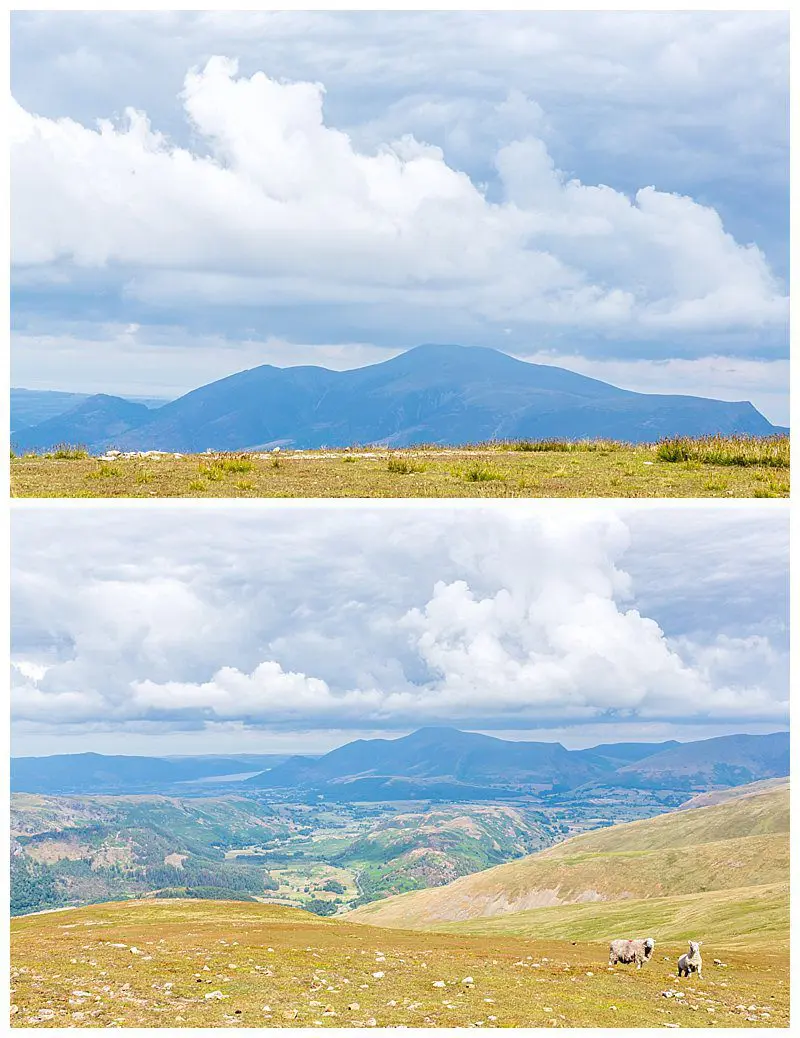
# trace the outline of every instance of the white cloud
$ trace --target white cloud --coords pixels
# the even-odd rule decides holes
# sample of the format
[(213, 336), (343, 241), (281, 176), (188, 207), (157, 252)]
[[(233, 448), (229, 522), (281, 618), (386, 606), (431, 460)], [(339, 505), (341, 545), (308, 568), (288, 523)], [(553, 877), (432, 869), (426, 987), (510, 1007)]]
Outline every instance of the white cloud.
[(279, 82), (262, 73), (238, 77), (235, 63), (218, 56), (186, 77), (182, 99), (197, 142), (194, 151), (172, 145), (138, 112), (128, 109), (124, 126), (103, 122), (96, 131), (70, 119), (36, 117), (15, 104), (12, 114), (12, 246), (15, 265), (48, 269), (52, 263), (127, 271), (134, 297), (229, 302), (246, 298), (264, 305), (304, 302), (392, 304), (455, 313), (464, 309), (477, 320), (662, 333), (672, 330), (779, 327), (786, 321), (787, 299), (757, 247), (739, 244), (726, 232), (716, 211), (689, 198), (643, 186), (632, 199), (610, 187), (584, 185), (557, 170), (542, 140), (530, 137), (501, 147), (495, 158), (507, 198), (492, 204), (466, 174), (448, 165), (441, 150), (405, 135), (370, 152), (359, 151), (347, 134), (324, 123), (322, 86), (309, 82)]
[[(30, 512), (15, 524), (12, 710), (16, 723), (48, 730), (200, 730), (219, 724), (271, 729), (407, 729), (432, 721), (498, 729), (576, 724), (701, 724), (786, 722), (788, 697), (785, 615), (773, 587), (785, 571), (785, 512), (715, 521), (716, 510), (662, 512), (659, 518), (616, 515), (606, 509), (463, 507), (316, 509), (194, 515), (176, 509), (130, 523), (130, 512), (61, 515), (57, 540), (47, 533), (53, 517)], [(658, 610), (646, 612), (638, 591), (668, 568), (670, 588)], [(732, 540), (732, 558), (720, 554), (717, 538)], [(752, 589), (752, 568), (760, 573), (761, 596)]]

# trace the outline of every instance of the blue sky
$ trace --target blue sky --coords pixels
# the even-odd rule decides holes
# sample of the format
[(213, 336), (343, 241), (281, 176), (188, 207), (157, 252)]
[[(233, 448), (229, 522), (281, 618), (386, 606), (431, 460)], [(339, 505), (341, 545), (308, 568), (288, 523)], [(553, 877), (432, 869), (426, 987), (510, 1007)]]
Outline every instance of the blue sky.
[(257, 363), (319, 363), (340, 369), (379, 360), (424, 341), (488, 345), (539, 362), (559, 363), (633, 389), (750, 399), (775, 422), (788, 422), (788, 16), (784, 13), (223, 13), (38, 13), (12, 17), (12, 133), (13, 385), (170, 396)]
[(683, 502), (659, 507), (589, 503), (422, 502), (385, 505), (284, 502), (282, 507), (193, 509), (190, 524), (184, 508), (17, 509), (12, 516), (12, 750), (15, 755), (80, 751), (148, 753), (323, 751), (360, 736), (401, 734), (427, 724), (445, 724), (520, 738), (559, 740), (572, 748), (610, 741), (704, 738), (734, 732), (769, 732), (788, 728), (787, 507), (781, 502), (727, 508)]

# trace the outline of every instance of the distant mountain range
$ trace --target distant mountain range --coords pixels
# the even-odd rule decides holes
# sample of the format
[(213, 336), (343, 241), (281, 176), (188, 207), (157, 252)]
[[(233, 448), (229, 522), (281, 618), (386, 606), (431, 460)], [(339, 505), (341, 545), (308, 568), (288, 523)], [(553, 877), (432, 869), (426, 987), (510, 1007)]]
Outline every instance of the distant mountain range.
[(428, 800), (487, 800), (536, 792), (565, 791), (580, 788), (664, 789), (694, 791), (738, 785), (789, 774), (789, 735), (785, 732), (762, 736), (738, 735), (692, 742), (606, 744), (585, 750), (568, 750), (558, 743), (509, 741), (450, 728), (425, 728), (398, 739), (355, 740), (319, 757), (239, 756), (168, 759), (84, 754), (34, 758), (12, 758), (11, 791), (82, 794), (155, 790), (208, 776), (255, 774), (230, 783), (230, 791), (269, 791), (321, 796), (337, 801)]
[(285, 762), (286, 755), (238, 755), (159, 758), (155, 757), (97, 754), (92, 752), (38, 757), (11, 757), (11, 791), (50, 794), (107, 794), (165, 791), (174, 785), (206, 779), (210, 777), (250, 773)]
[[(24, 429), (30, 429), (74, 411), (91, 398), (98, 399), (91, 394), (41, 390), (32, 390), (21, 388), (10, 388), (10, 426), (12, 436)], [(105, 399), (141, 405), (148, 409), (154, 409), (166, 403), (166, 399), (143, 397), (109, 397)]]
[(108, 448), (186, 452), (246, 450), (279, 446), (305, 448), (382, 444), (399, 447), (423, 443), (454, 445), (498, 439), (605, 438), (634, 442), (653, 442), (665, 436), (743, 433), (765, 435), (786, 431), (773, 425), (748, 402), (727, 402), (691, 396), (639, 394), (558, 367), (525, 363), (493, 349), (425, 344), (382, 363), (342, 372), (311, 366), (281, 368), (265, 365), (213, 382), (155, 409), (103, 394), (85, 398), (66, 411), (13, 430), (12, 446), (19, 450), (43, 450), (60, 443), (80, 444), (97, 453)]

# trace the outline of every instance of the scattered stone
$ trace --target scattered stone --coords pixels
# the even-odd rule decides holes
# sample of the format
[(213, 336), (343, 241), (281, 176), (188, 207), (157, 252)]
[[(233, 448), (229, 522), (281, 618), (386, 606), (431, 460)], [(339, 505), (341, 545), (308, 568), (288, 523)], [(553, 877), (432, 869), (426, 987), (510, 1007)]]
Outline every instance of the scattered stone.
[(360, 1007), (359, 1003), (354, 1002), (348, 1005), (347, 1008), (350, 1011), (357, 1011)]
[(372, 1017), (365, 1021), (365, 1026), (369, 1027), (373, 1027), (377, 1026), (376, 1018)]
[(372, 977), (376, 979), (380, 979), (384, 978), (385, 974), (384, 972), (378, 971), (379, 972), (374, 972), (372, 973)]
[(437, 988), (444, 988), (446, 985), (444, 981), (439, 980), (434, 982), (433, 981), (432, 987), (433, 986)]
[(204, 996), (205, 999), (222, 999), (230, 997), (217, 990), (207, 993)]
[(462, 979), (462, 985), (467, 986), (473, 986), (475, 982), (471, 975)]

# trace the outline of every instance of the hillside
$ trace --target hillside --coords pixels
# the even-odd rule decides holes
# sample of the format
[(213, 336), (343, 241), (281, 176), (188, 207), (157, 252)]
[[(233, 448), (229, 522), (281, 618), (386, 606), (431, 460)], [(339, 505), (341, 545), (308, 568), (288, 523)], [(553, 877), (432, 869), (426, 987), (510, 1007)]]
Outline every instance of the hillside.
[(489, 348), (423, 345), (382, 363), (347, 371), (333, 371), (318, 367), (277, 368), (265, 365), (233, 375), (197, 389), (149, 413), (116, 397), (95, 396), (62, 415), (14, 433), (12, 446), (21, 451), (51, 447), (60, 442), (82, 444), (97, 452), (112, 446), (122, 450), (235, 451), (279, 445), (306, 448), (381, 443), (397, 447), (423, 443), (455, 445), (492, 440), (560, 438), (598, 438), (651, 443), (669, 435), (694, 436), (740, 433), (768, 436), (779, 431), (748, 402), (731, 403), (695, 397), (633, 393), (558, 367), (526, 363)]
[(265, 893), (265, 870), (243, 862), (226, 860), (226, 848), (291, 836), (300, 827), (274, 809), (238, 797), (182, 799), (156, 796), (74, 798), (11, 794), (11, 914), (70, 904), (139, 895), (158, 888), (186, 887), (233, 892), (249, 897)]
[[(567, 925), (565, 938), (529, 940), (503, 934), (489, 937), (380, 930), (345, 920), (321, 920), (304, 912), (272, 906), (226, 902), (149, 902), (104, 905), (12, 920), (11, 1020), (15, 1026), (170, 1027), (529, 1027), (756, 1026), (788, 1026), (789, 978), (787, 950), (774, 944), (774, 935), (753, 930), (745, 950), (717, 940), (711, 953), (725, 959), (724, 969), (708, 963), (703, 981), (675, 982), (675, 960), (684, 949), (684, 941), (660, 942), (656, 959), (643, 970), (606, 970), (606, 942), (574, 940)], [(661, 992), (679, 987), (684, 998), (666, 1000)]]
[(789, 792), (785, 789), (734, 799), (719, 805), (666, 814), (577, 836), (524, 859), (504, 864), (439, 888), (405, 894), (356, 909), (351, 918), (375, 925), (422, 928), (469, 919), (505, 915), (530, 909), (585, 902), (610, 902), (644, 898), (657, 898), (755, 885), (778, 884), (788, 882), (789, 828)]
[(725, 802), (731, 799), (760, 794), (766, 792), (789, 788), (789, 777), (784, 777), (761, 780), (740, 786), (723, 789), (717, 789), (695, 795), (679, 806), (677, 810), (690, 810), (701, 807), (711, 806)]
[(617, 779), (621, 785), (630, 784), (640, 788), (649, 785), (668, 785), (672, 787), (698, 788), (703, 785), (737, 786), (763, 779), (789, 775), (789, 732), (779, 732), (768, 735), (734, 735), (682, 744), (629, 764), (618, 770)]

